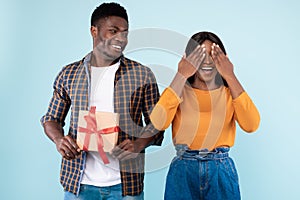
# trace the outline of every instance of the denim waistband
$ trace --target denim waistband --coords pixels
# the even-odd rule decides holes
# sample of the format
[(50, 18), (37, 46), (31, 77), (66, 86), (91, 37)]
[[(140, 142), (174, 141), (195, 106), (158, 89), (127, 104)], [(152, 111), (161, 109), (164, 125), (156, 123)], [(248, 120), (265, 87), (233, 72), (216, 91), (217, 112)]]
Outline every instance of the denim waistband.
[(187, 145), (183, 144), (178, 144), (174, 146), (177, 152), (177, 156), (181, 157), (183, 159), (194, 159), (207, 160), (211, 160), (225, 158), (229, 156), (228, 153), (230, 149), (229, 147), (220, 147), (216, 148), (211, 151), (207, 150), (209, 149), (194, 150), (190, 150)]

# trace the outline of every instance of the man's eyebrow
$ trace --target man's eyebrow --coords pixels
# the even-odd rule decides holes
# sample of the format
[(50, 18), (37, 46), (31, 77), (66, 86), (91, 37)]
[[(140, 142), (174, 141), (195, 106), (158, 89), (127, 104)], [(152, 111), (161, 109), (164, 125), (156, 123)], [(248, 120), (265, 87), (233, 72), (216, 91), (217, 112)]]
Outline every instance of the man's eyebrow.
[(108, 27), (113, 28), (114, 28), (118, 30), (124, 31), (128, 31), (128, 28), (123, 29), (123, 30), (118, 27), (119, 26), (112, 25)]

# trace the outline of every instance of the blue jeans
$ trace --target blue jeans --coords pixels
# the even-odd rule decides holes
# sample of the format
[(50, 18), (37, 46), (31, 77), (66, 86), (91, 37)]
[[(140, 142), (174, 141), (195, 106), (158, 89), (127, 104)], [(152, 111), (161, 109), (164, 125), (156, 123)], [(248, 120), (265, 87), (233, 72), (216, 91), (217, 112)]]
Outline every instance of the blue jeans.
[(207, 200), (241, 200), (238, 180), (238, 175), (233, 160), (228, 155), (229, 148), (217, 148), (210, 152), (207, 149), (198, 151), (189, 150), (186, 145), (176, 145), (177, 155), (171, 163), (167, 177), (164, 200), (192, 200), (196, 199)]
[(80, 188), (79, 196), (77, 196), (72, 193), (66, 191), (64, 195), (64, 200), (143, 200), (144, 195), (142, 192), (140, 195), (136, 196), (126, 196), (122, 197), (122, 188), (121, 183), (117, 185), (104, 187), (100, 187), (89, 185), (81, 185)]

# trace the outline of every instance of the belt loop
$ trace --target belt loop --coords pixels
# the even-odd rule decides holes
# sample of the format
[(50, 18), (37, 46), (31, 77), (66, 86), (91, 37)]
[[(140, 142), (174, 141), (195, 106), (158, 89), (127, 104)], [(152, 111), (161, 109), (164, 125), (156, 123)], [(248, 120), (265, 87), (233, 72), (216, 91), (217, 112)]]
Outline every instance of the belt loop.
[(186, 151), (187, 150), (189, 149), (187, 145), (185, 144), (176, 144), (175, 147), (177, 156), (181, 157)]

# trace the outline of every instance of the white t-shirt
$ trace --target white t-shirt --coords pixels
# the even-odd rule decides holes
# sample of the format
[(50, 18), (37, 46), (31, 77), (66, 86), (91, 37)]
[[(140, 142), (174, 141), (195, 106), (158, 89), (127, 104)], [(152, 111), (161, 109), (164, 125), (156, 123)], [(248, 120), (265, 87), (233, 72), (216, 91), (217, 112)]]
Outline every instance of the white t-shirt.
[[(91, 83), (90, 106), (96, 106), (96, 111), (114, 112), (114, 84), (115, 74), (118, 68), (120, 63), (113, 64), (114, 65), (106, 67), (91, 67)], [(115, 185), (121, 183), (120, 170), (119, 163), (118, 159), (113, 158), (108, 152), (106, 154), (109, 160), (109, 164), (104, 164), (98, 152), (88, 152), (87, 154), (84, 172), (82, 177), (81, 184), (85, 184), (103, 187)]]

